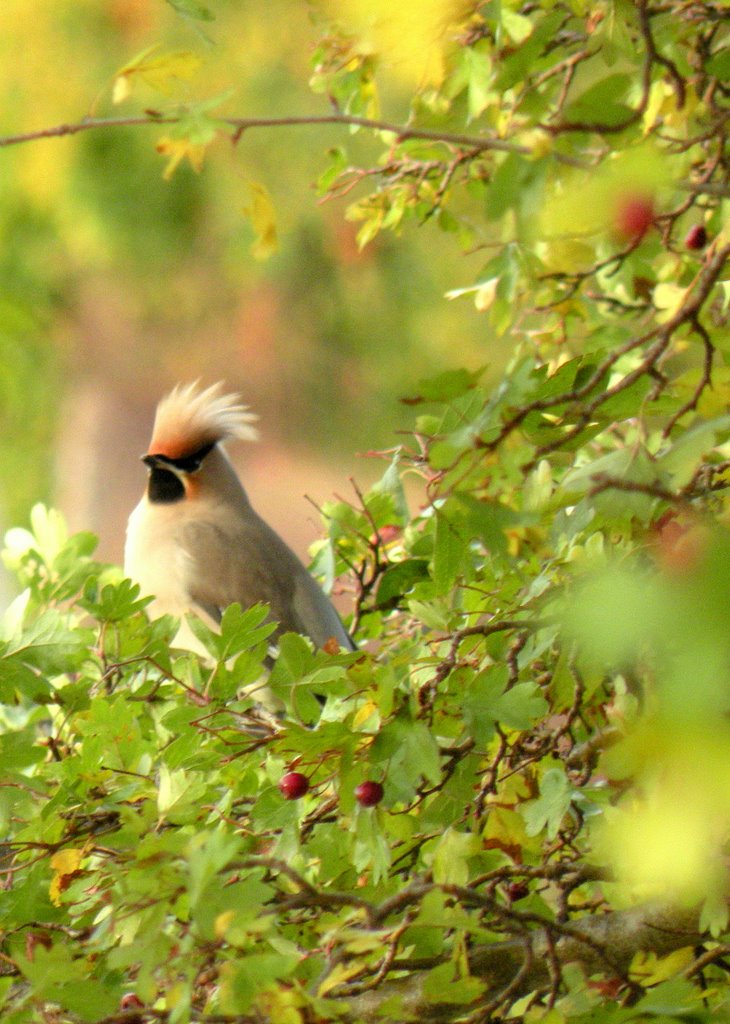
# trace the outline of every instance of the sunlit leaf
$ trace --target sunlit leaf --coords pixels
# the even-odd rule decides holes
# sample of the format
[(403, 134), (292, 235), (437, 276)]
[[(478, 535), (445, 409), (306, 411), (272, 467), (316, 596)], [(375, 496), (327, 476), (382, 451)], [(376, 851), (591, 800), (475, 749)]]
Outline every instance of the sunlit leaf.
[(342, 21), (347, 30), (355, 33), (365, 51), (374, 51), (382, 56), (391, 70), (410, 84), (423, 85), (440, 84), (444, 74), (444, 53), (449, 41), (449, 29), (468, 14), (470, 5), (462, 0), (426, 0), (418, 3), (408, 0), (395, 8), (384, 0), (343, 0), (330, 4), (333, 15)]
[(67, 889), (70, 882), (78, 872), (85, 853), (84, 849), (67, 847), (57, 852), (51, 857), (50, 865), (54, 872), (49, 889), (49, 895), (52, 902), (58, 907), (62, 901), (62, 893)]
[(136, 83), (140, 81), (153, 90), (165, 96), (170, 96), (174, 94), (180, 82), (189, 82), (198, 71), (202, 63), (201, 59), (190, 51), (175, 51), (158, 54), (159, 47), (153, 46), (143, 51), (116, 72), (113, 93), (113, 102), (117, 104), (125, 100), (133, 93)]
[(166, 180), (170, 180), (176, 170), (183, 160), (187, 159), (193, 169), (199, 173), (202, 169), (207, 145), (194, 142), (188, 138), (180, 137), (165, 136), (160, 138), (156, 146), (158, 152), (169, 159), (162, 177)]
[(251, 199), (250, 205), (244, 211), (251, 221), (256, 237), (249, 250), (257, 260), (266, 260), (278, 250), (278, 238), (276, 212), (268, 190), (262, 184), (251, 181), (248, 185)]

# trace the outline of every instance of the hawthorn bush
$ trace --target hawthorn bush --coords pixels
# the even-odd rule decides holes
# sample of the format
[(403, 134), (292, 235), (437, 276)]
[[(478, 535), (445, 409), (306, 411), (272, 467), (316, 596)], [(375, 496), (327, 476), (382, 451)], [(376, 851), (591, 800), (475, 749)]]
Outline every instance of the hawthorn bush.
[[(489, 344), (509, 344), (510, 360), (500, 373), (460, 368), (457, 338), (454, 371), (413, 385), (414, 427), (370, 492), (327, 505), (312, 568), (329, 583), (350, 577), (359, 652), (315, 651), (298, 635), (283, 636), (271, 674), (264, 669), (270, 628), (264, 608), (228, 608), (219, 635), (194, 622), (207, 659), (170, 648), (178, 624), (169, 618), (149, 622), (136, 589), (116, 568), (95, 563), (90, 535), (67, 536), (58, 515), (36, 506), (29, 530), (10, 530), (4, 555), (22, 590), (5, 615), (0, 650), (1, 1000), (8, 1022), (191, 1021), (233, 1022), (543, 1020), (547, 1022), (702, 1021), (728, 1014), (727, 875), (724, 848), (730, 823), (730, 547), (725, 496), (730, 459), (727, 233), (729, 25), (719, 2), (405, 4), (401, 13), (353, 2), (318, 5), (313, 87), (331, 102), (321, 119), (367, 134), (383, 151), (369, 163), (354, 163), (344, 147), (333, 151), (319, 184), (325, 197), (349, 195), (363, 246), (382, 232), (430, 222), (485, 259), (478, 279), (452, 293), (473, 298)], [(57, 127), (45, 134), (115, 130), (115, 123), (163, 124), (161, 147), (174, 165), (189, 157), (198, 167), (215, 140), (270, 122), (213, 116), (209, 103)], [(395, 68), (410, 84), (409, 116), (400, 122), (382, 120), (376, 103)], [(427, 500), (415, 513), (404, 499), (403, 474), (419, 475)], [(174, 0), (186, 18), (210, 20), (213, 12), (189, 0)], [(264, 203), (254, 224), (271, 241), (272, 212)], [(146, 67), (144, 54), (119, 72), (127, 83)], [(382, 787), (382, 800), (361, 800), (363, 782)], [(279, 783), (292, 772), (298, 786), (282, 794)], [(402, 83), (386, 101), (397, 109)]]

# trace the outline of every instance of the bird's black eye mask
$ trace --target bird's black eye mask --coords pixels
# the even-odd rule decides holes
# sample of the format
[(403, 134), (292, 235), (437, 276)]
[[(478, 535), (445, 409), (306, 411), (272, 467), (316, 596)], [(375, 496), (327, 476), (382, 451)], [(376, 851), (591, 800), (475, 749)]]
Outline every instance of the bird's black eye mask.
[(215, 446), (215, 441), (202, 447), (192, 454), (176, 458), (172, 458), (164, 455), (152, 454), (143, 457), (143, 461), (151, 468), (167, 465), (184, 473), (194, 473), (199, 469), (204, 459), (212, 450)]

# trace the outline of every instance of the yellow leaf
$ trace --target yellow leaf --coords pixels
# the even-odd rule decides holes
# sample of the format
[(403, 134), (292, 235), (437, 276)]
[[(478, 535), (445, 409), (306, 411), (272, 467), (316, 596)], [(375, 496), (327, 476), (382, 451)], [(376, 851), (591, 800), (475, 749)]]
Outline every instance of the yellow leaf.
[(356, 960), (347, 964), (343, 963), (336, 964), (332, 970), (321, 983), (317, 991), (317, 996), (322, 997), (337, 986), (360, 974), (362, 970), (362, 963)]
[(53, 869), (59, 873), (68, 874), (78, 869), (84, 852), (83, 849), (66, 848), (55, 853), (51, 858), (50, 864)]
[(220, 940), (224, 938), (229, 927), (235, 917), (235, 911), (229, 910), (221, 913), (215, 918), (214, 929), (215, 937)]
[(410, 84), (439, 86), (444, 76), (444, 54), (453, 34), (453, 28), (467, 17), (473, 5), (465, 0), (403, 0), (397, 5), (388, 0), (329, 0), (328, 5), (333, 15), (347, 31), (358, 38), (360, 52), (367, 54), (375, 53), (381, 56), (386, 67)]
[(204, 160), (207, 144), (193, 142), (188, 138), (181, 137), (177, 138), (166, 136), (160, 139), (156, 146), (156, 151), (170, 158), (163, 173), (164, 180), (169, 180), (183, 159), (187, 158), (194, 170), (200, 173)]
[(255, 182), (250, 182), (251, 205), (243, 211), (250, 219), (257, 237), (252, 244), (250, 250), (253, 256), (259, 260), (265, 260), (278, 250), (278, 239), (275, 210), (270, 195), (264, 186)]
[(672, 129), (673, 134), (683, 136), (688, 124), (696, 112), (700, 102), (692, 85), (686, 90), (681, 106), (678, 105), (678, 99), (676, 91), (672, 83), (664, 80), (658, 80), (652, 85), (649, 95), (649, 101), (643, 116), (644, 136), (652, 131), (660, 123), (665, 129)]
[(681, 307), (685, 299), (687, 293), (687, 289), (681, 286), (671, 283), (661, 283), (654, 287), (653, 298), (655, 306), (661, 311), (657, 317), (658, 323), (664, 323), (673, 318)]
[(55, 853), (51, 858), (50, 865), (54, 872), (49, 889), (49, 896), (54, 905), (59, 906), (61, 902), (61, 893), (67, 888), (74, 874), (78, 871), (82, 859), (85, 854), (85, 849), (66, 848)]
[[(300, 1008), (302, 997), (298, 990), (291, 988), (277, 987), (260, 992), (256, 997), (256, 1007), (261, 1011), (260, 1015), (266, 1020), (275, 1021), (279, 1024), (302, 1024), (304, 1018)], [(307, 1012), (307, 1019), (311, 1020), (311, 1016)]]
[(537, 252), (547, 270), (554, 273), (579, 273), (586, 270), (596, 262), (596, 253), (594, 247), (586, 242), (575, 239), (564, 238), (541, 243), (537, 247)]
[(665, 105), (668, 94), (673, 92), (672, 86), (663, 80), (659, 80), (652, 84), (649, 93), (648, 101), (642, 118), (644, 133), (645, 136), (653, 129), (662, 112)]
[(692, 963), (694, 959), (694, 949), (691, 945), (675, 951), (664, 957), (659, 957), (653, 952), (638, 951), (633, 958), (629, 972), (632, 980), (639, 982), (642, 986), (647, 987), (659, 984), (677, 975)]
[(185, 1006), (189, 992), (188, 987), (185, 982), (177, 982), (167, 987), (165, 998), (166, 1004), (168, 1009), (173, 1010), (179, 1005)]
[(358, 729), (374, 715), (378, 712), (377, 705), (371, 701), (367, 700), (358, 708), (354, 716), (352, 725), (353, 729)]
[(112, 95), (112, 103), (117, 106), (132, 94), (132, 88), (129, 77), (125, 75), (115, 78)]
[(495, 277), (487, 280), (479, 285), (474, 298), (476, 310), (482, 312), (486, 311), (493, 303), (495, 299), (499, 282), (499, 278)]
[(158, 47), (152, 47), (139, 54), (130, 62), (119, 70), (115, 76), (113, 95), (113, 102), (118, 103), (127, 98), (133, 90), (134, 83), (140, 80), (157, 92), (167, 96), (173, 95), (178, 82), (190, 80), (200, 68), (202, 60), (190, 51), (175, 51), (153, 56)]

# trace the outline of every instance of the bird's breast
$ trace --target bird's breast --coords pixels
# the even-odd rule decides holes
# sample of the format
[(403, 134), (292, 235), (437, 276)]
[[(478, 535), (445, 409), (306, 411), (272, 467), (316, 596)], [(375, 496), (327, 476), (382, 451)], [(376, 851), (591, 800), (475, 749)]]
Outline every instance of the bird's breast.
[(129, 519), (125, 549), (125, 573), (138, 583), (144, 596), (154, 596), (155, 600), (149, 607), (150, 614), (154, 617), (164, 614), (183, 615), (192, 610), (187, 583), (190, 558), (182, 544), (181, 540), (184, 523), (176, 512), (176, 506), (150, 504), (145, 497), (132, 513)]

